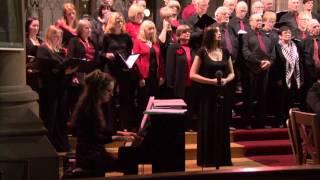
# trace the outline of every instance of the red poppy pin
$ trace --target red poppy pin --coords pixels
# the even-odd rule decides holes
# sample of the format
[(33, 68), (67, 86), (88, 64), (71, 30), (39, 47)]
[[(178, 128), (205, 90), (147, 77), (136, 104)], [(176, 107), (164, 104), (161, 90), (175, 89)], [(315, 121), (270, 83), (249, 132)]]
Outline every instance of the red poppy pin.
[(180, 56), (181, 55), (185, 52), (184, 51), (182, 48), (178, 48), (180, 49), (177, 49), (176, 54)]

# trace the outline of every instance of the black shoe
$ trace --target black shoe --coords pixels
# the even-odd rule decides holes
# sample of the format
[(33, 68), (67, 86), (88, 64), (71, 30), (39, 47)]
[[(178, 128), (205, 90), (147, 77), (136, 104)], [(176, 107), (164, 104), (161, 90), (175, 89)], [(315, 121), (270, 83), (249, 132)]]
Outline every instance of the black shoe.
[(66, 179), (78, 178), (95, 177), (104, 177), (105, 175), (105, 173), (103, 172), (97, 172), (90, 170), (85, 170), (81, 168), (78, 167), (76, 168), (71, 169), (71, 168), (65, 171), (63, 176), (65, 180)]

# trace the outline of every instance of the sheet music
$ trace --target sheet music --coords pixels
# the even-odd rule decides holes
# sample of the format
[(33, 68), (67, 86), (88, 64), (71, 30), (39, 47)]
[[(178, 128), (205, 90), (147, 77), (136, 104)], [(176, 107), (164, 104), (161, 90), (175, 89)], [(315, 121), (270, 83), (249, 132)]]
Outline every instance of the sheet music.
[(159, 100), (154, 100), (153, 106), (158, 108), (165, 107), (185, 107), (188, 105), (181, 99), (157, 99)]
[(119, 53), (118, 53), (121, 58), (125, 64), (126, 64), (129, 69), (131, 69), (140, 55), (141, 54), (134, 54), (130, 55), (125, 61), (125, 57), (124, 59), (123, 56)]
[(147, 110), (143, 113), (148, 114), (184, 114), (188, 111), (185, 109), (164, 109), (152, 108), (154, 109)]
[(247, 34), (247, 31), (243, 30), (239, 30), (238, 33), (239, 34)]

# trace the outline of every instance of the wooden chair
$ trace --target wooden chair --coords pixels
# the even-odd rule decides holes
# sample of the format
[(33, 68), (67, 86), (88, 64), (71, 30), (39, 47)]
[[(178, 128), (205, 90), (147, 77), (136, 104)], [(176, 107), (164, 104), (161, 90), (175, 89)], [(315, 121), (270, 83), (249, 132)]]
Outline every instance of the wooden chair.
[(292, 130), (293, 148), (297, 163), (300, 164), (306, 164), (309, 157), (313, 162), (315, 164), (320, 164), (320, 132), (319, 134), (320, 128), (318, 120), (317, 122), (316, 114), (312, 113), (303, 112), (296, 109), (290, 109), (290, 118), (289, 125), (291, 126), (288, 128)]
[(286, 123), (287, 124), (289, 137), (291, 144), (292, 151), (295, 158), (297, 164), (302, 164), (301, 156), (302, 155), (298, 153), (300, 152), (300, 153), (302, 152), (301, 147), (302, 146), (298, 146), (298, 143), (294, 131), (296, 131), (296, 124), (294, 119), (293, 118), (292, 111), (299, 111), (299, 108), (291, 108), (289, 111), (289, 118)]

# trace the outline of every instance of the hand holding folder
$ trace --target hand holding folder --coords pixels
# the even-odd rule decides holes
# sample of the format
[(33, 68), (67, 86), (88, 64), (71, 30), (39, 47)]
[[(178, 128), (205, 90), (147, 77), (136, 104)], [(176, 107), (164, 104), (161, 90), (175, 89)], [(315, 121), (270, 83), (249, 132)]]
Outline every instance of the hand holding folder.
[(211, 25), (216, 22), (213, 18), (206, 14), (205, 14), (201, 16), (195, 25), (196, 26), (203, 30), (207, 27)]
[(130, 56), (126, 59), (120, 54), (122, 53), (117, 52), (117, 54), (127, 67), (129, 69), (131, 69), (135, 63), (138, 58), (139, 58), (140, 54), (134, 54), (128, 55)]

